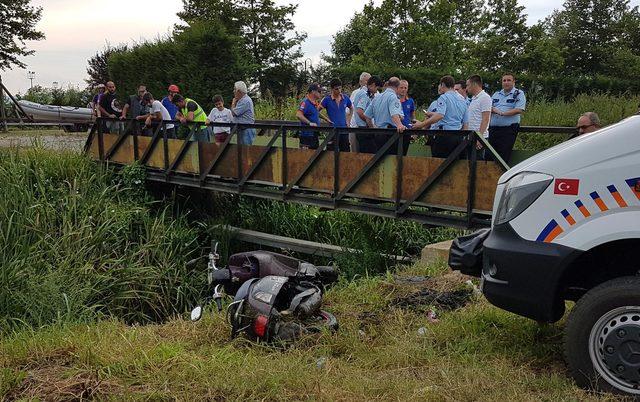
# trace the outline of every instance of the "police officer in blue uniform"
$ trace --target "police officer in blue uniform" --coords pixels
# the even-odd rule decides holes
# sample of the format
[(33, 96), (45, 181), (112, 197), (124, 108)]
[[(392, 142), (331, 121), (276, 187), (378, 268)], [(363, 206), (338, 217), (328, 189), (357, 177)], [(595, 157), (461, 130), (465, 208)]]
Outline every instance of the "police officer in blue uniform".
[[(356, 125), (360, 128), (368, 128), (367, 118), (365, 112), (374, 99), (379, 95), (378, 89), (383, 85), (382, 80), (377, 76), (371, 76), (367, 82), (366, 90), (359, 94), (356, 100), (354, 100), (354, 113)], [(358, 152), (367, 153), (376, 153), (376, 135), (372, 133), (358, 133), (356, 134), (358, 145)]]
[[(429, 112), (425, 121), (415, 123), (413, 128), (417, 129), (430, 127), (431, 130), (461, 130), (467, 120), (467, 106), (466, 102), (454, 89), (455, 82), (452, 76), (445, 76), (440, 79), (439, 90), (441, 94), (436, 103), (434, 112)], [(462, 141), (462, 136), (454, 135), (439, 135), (433, 138), (431, 144), (431, 152), (433, 157), (442, 158), (447, 158)]]
[[(367, 122), (370, 127), (387, 128), (396, 128), (399, 133), (403, 133), (406, 128), (402, 121), (404, 115), (398, 94), (398, 90), (400, 85), (400, 79), (396, 77), (391, 77), (387, 83), (387, 87), (383, 93), (375, 98), (367, 108), (364, 115), (367, 117)], [(376, 134), (376, 152), (385, 144), (388, 139), (388, 135)], [(391, 154), (396, 150), (390, 150)]]
[[(306, 126), (317, 127), (320, 123), (320, 119), (318, 107), (319, 105), (319, 101), (322, 97), (320, 84), (313, 83), (309, 86), (307, 95), (301, 103), (296, 113), (296, 117), (300, 120), (301, 125)], [(319, 136), (317, 131), (301, 130), (299, 138), (299, 144), (300, 148), (309, 149), (317, 149), (319, 146)]]
[[(520, 125), (521, 115), (524, 111), (526, 107), (526, 99), (525, 94), (522, 90), (515, 88), (515, 76), (511, 73), (507, 73), (502, 76), (502, 90), (494, 93), (492, 97), (493, 106), (489, 131), (489, 142), (496, 151), (505, 162), (509, 163)], [(492, 158), (487, 151), (487, 160)]]

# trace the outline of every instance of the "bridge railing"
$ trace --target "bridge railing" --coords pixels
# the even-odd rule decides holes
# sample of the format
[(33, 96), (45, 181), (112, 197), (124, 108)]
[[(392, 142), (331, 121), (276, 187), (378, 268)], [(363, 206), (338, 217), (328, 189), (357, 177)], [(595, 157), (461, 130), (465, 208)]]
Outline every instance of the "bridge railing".
[[(194, 140), (202, 128), (191, 123), (183, 139), (173, 139), (166, 125), (179, 123), (166, 121), (155, 124), (151, 129), (141, 130), (138, 121), (99, 118), (87, 138), (84, 151), (97, 160), (118, 165), (125, 165), (137, 162), (147, 166), (147, 180), (245, 195), (253, 197), (302, 203), (328, 209), (340, 209), (381, 216), (413, 220), (425, 224), (466, 228), (482, 227), (490, 224), (490, 216), (497, 179), (508, 167), (482, 135), (472, 131), (406, 130), (402, 135), (394, 129), (311, 127), (288, 122), (273, 122), (250, 124), (211, 123), (215, 127), (229, 127), (230, 133), (222, 144)], [(403, 156), (403, 147), (411, 137), (459, 137), (459, 143), (446, 158)], [(337, 146), (338, 135), (345, 132), (383, 136), (386, 140), (375, 154), (344, 152)], [(320, 133), (320, 146), (314, 150), (290, 148), (289, 135), (302, 130)], [(254, 129), (259, 133), (269, 133), (266, 145), (244, 145), (241, 133), (247, 129)], [(479, 159), (478, 142), (493, 161)], [(110, 124), (117, 134), (107, 133), (105, 122)], [(334, 139), (337, 145), (329, 151), (326, 146)]]

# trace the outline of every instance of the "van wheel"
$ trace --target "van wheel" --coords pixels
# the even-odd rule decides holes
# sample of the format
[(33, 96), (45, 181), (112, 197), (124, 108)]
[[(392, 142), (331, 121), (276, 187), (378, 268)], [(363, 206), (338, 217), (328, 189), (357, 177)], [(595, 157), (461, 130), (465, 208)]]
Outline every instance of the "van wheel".
[(565, 357), (572, 375), (578, 385), (582, 387), (640, 397), (640, 277), (622, 277), (604, 283), (587, 292), (576, 304), (567, 321), (564, 338), (564, 349)]

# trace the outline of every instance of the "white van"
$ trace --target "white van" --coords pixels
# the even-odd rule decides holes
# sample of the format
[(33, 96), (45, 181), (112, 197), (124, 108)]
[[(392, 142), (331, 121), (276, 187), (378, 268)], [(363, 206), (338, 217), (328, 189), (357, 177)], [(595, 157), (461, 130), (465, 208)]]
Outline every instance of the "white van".
[(565, 358), (578, 385), (640, 397), (640, 116), (634, 116), (590, 134), (586, 134), (547, 150), (513, 167), (500, 178), (494, 202), (492, 228), (456, 240), (450, 252), (450, 266), (463, 272), (480, 277), (484, 295), (494, 305), (541, 322), (555, 322), (563, 316), (567, 299), (577, 302), (568, 319), (565, 331)]

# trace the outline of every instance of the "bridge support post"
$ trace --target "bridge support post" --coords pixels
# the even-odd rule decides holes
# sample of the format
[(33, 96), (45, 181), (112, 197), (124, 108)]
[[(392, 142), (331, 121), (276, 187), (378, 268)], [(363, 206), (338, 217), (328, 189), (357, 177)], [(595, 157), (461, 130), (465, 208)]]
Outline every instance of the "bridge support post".
[(0, 75), (0, 117), (2, 124), (3, 128), (2, 131), (6, 133), (8, 130), (7, 121), (7, 117), (5, 107), (4, 90), (4, 86), (2, 83), (2, 78)]

